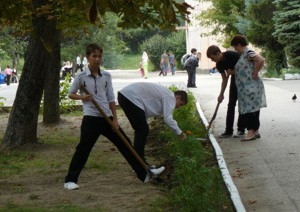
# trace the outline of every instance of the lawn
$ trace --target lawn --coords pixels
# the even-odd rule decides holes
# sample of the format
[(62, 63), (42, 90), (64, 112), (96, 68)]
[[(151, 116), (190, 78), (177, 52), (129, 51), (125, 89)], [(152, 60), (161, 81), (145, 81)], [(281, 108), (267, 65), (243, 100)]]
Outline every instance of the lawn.
[[(63, 188), (64, 178), (68, 170), (68, 166), (79, 139), (81, 114), (77, 112), (62, 116), (62, 122), (58, 125), (46, 126), (39, 122), (38, 127), (38, 133), (39, 143), (31, 145), (26, 145), (14, 150), (0, 150), (0, 211), (132, 211), (234, 211), (229, 195), (220, 173), (212, 146), (209, 141), (201, 143), (196, 138), (205, 137), (206, 131), (197, 112), (194, 97), (189, 93), (189, 104), (174, 112), (174, 117), (178, 122), (181, 129), (189, 135), (187, 141), (182, 141), (165, 126), (162, 117), (149, 119), (150, 127), (150, 133), (146, 149), (146, 155), (149, 162), (156, 165), (162, 164), (166, 167), (166, 171), (151, 183), (145, 184), (139, 181), (117, 149), (106, 138), (101, 137), (94, 147), (92, 152), (78, 182), (81, 188), (75, 191), (68, 191)], [(133, 139), (133, 132), (129, 123), (122, 110), (118, 109), (119, 123), (129, 137)], [(1, 111), (0, 136), (4, 134), (9, 114)]]

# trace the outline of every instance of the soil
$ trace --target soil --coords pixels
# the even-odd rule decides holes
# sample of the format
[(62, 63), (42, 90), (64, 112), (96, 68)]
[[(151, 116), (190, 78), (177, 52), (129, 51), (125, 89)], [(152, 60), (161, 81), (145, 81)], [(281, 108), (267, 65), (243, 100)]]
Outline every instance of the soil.
[[(64, 178), (67, 172), (69, 163), (79, 140), (81, 119), (81, 116), (62, 116), (62, 120), (60, 124), (53, 126), (46, 126), (40, 122), (38, 124), (38, 133), (39, 143), (32, 145), (25, 145), (19, 148), (18, 151), (28, 152), (27, 156), (22, 160), (33, 160), (38, 159), (44, 161), (45, 164), (29, 166), (20, 173), (14, 174), (4, 177), (0, 177), (0, 210), (4, 208), (25, 207), (29, 208), (33, 207), (56, 210), (78, 209), (78, 207), (86, 210), (121, 211), (152, 211), (157, 203), (166, 195), (163, 177), (150, 183), (144, 183), (138, 180), (135, 174), (122, 156), (116, 149), (110, 141), (103, 137), (101, 137), (94, 147), (90, 156), (95, 162), (86, 165), (81, 174), (79, 180), (80, 189), (71, 191), (67, 190), (63, 188)], [(152, 153), (159, 151), (159, 146), (151, 145), (153, 137), (149, 136), (148, 143), (146, 147), (146, 153), (149, 162), (153, 164), (158, 164), (162, 161)], [(130, 138), (133, 138), (133, 131), (127, 119), (123, 114), (119, 114), (119, 123)], [(0, 117), (1, 121), (0, 126), (0, 138), (4, 135), (9, 115), (9, 113), (1, 112)], [(92, 167), (97, 167), (102, 161), (106, 161), (108, 165), (104, 171)], [(63, 145), (59, 143), (60, 138), (65, 137), (73, 137), (67, 144)], [(4, 153), (8, 155), (8, 160), (7, 164), (9, 164), (9, 153), (2, 150), (0, 154)], [(150, 134), (156, 129), (150, 128)], [(46, 142), (48, 140), (55, 141), (52, 143)], [(3, 168), (6, 164), (0, 164)]]

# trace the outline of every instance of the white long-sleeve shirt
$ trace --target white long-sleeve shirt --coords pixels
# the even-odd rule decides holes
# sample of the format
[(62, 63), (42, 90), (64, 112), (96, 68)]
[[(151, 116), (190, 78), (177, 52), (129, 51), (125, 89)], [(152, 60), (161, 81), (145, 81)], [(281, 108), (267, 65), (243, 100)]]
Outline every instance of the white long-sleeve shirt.
[(177, 123), (173, 118), (173, 112), (176, 106), (176, 99), (174, 93), (167, 88), (162, 86), (158, 84), (152, 83), (141, 82), (137, 83), (133, 83), (123, 88), (120, 92), (122, 94), (133, 103), (140, 108), (145, 111), (146, 118), (162, 115), (164, 116), (164, 121), (172, 131), (178, 135), (180, 135), (182, 132)]

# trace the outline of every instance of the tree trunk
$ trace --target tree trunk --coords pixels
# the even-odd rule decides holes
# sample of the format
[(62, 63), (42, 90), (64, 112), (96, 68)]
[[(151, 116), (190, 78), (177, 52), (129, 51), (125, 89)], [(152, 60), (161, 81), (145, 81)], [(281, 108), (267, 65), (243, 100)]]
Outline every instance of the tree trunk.
[(60, 51), (60, 31), (57, 30), (53, 31), (53, 32), (55, 40), (53, 38), (53, 49), (50, 59), (49, 57), (50, 64), (45, 84), (44, 95), (44, 104), (43, 119), (43, 123), (48, 124), (54, 123), (58, 123), (60, 120), (60, 106), (59, 102), (60, 100), (59, 95), (60, 83), (59, 85), (60, 77), (60, 71), (61, 67), (60, 62), (61, 62)]
[[(3, 140), (4, 146), (18, 146), (27, 143), (33, 143), (37, 142), (37, 126), (39, 110), (48, 67), (50, 67), (49, 61), (53, 48), (52, 46), (55, 42), (57, 34), (55, 32), (56, 25), (54, 21), (48, 20), (46, 16), (33, 16), (33, 30), (31, 35), (29, 45), (25, 57), (25, 61), (22, 74), (11, 113), (9, 119), (6, 131)], [(32, 0), (33, 7), (37, 8), (46, 4), (48, 0)]]

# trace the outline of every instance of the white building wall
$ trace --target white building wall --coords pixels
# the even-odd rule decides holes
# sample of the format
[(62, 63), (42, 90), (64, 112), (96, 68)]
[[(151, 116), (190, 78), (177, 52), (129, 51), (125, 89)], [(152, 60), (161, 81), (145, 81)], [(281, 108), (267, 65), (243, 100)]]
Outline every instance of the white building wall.
[(187, 25), (186, 34), (186, 43), (187, 53), (190, 53), (191, 48), (195, 48), (202, 53), (202, 57), (199, 63), (199, 68), (207, 70), (215, 66), (215, 63), (213, 62), (208, 58), (207, 59), (206, 52), (207, 48), (211, 45), (216, 45), (220, 47), (221, 51), (225, 51), (226, 49), (222, 47), (222, 44), (217, 40), (222, 40), (220, 35), (219, 37), (215, 36), (206, 36), (202, 34), (205, 33), (212, 31), (209, 28), (202, 26), (197, 17), (203, 10), (205, 10), (211, 6), (212, 5), (208, 2), (201, 2), (193, 0), (186, 0), (185, 2), (189, 4), (194, 7), (194, 9), (189, 11), (191, 11), (191, 15), (190, 16), (191, 22)]

